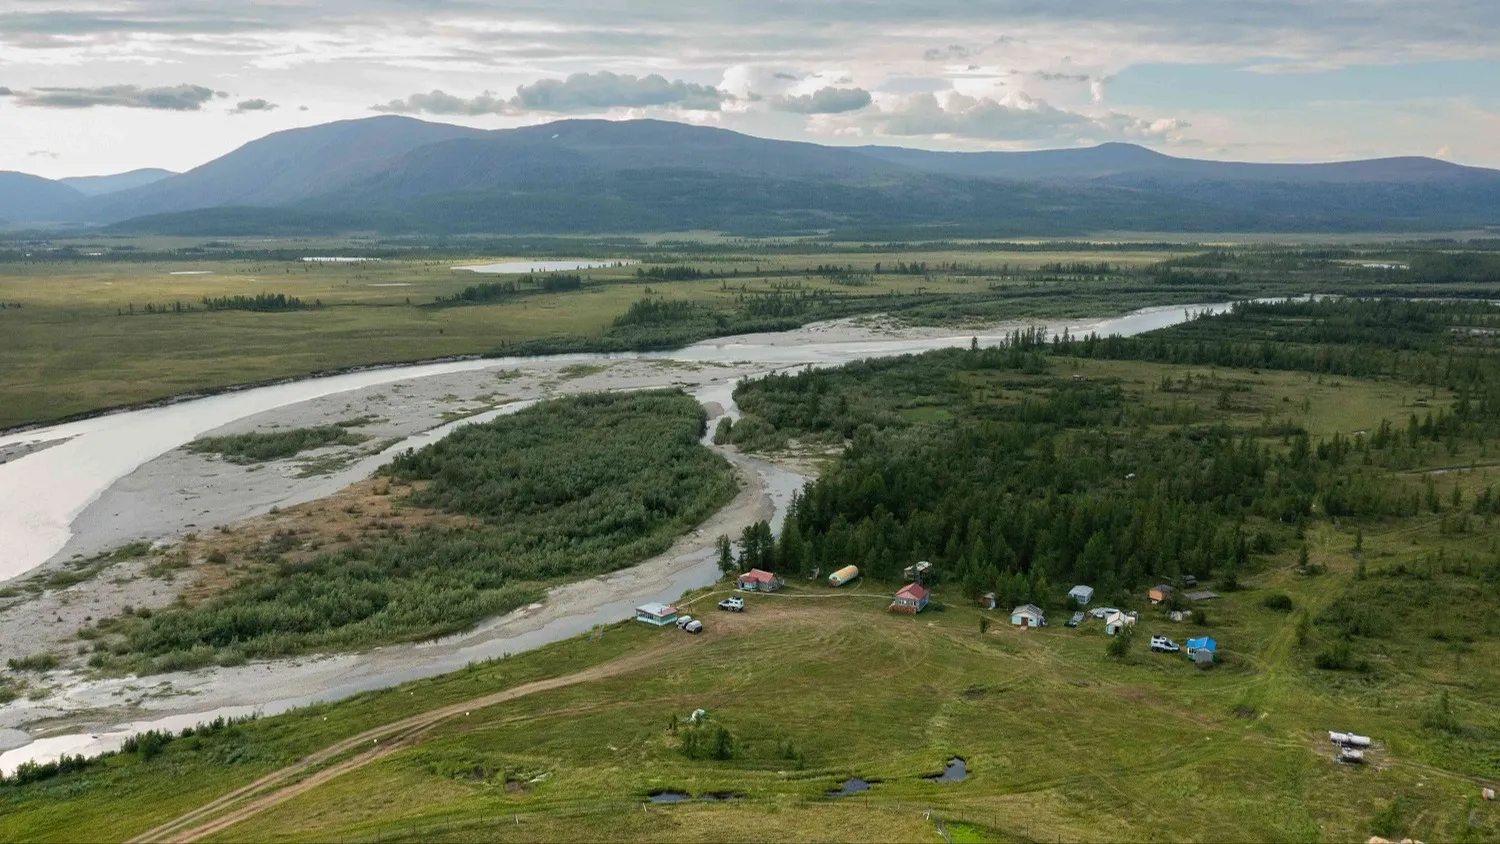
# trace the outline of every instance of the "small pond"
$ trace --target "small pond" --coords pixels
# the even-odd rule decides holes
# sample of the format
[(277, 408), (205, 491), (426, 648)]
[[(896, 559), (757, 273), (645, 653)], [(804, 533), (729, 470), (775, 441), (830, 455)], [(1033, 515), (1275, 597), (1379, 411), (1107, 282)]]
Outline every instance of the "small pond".
[(856, 776), (845, 781), (840, 788), (833, 789), (827, 792), (828, 796), (833, 797), (851, 796), (860, 793), (869, 791), (872, 784), (878, 783), (878, 780), (865, 780)]
[(669, 791), (660, 791), (649, 794), (649, 798), (652, 803), (677, 803), (690, 801), (692, 799), (691, 795), (685, 792)]
[(961, 782), (967, 779), (967, 770), (966, 761), (960, 757), (954, 757), (945, 764), (945, 769), (942, 773), (923, 777), (928, 781), (944, 783)]

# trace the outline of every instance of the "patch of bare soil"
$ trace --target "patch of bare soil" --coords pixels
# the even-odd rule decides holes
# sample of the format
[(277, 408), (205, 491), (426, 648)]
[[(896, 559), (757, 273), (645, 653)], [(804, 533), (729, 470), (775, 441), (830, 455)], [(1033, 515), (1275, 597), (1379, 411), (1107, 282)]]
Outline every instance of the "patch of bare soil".
[(475, 519), (411, 505), (408, 497), (421, 487), (379, 477), (356, 483), (327, 498), (309, 502), (204, 533), (188, 535), (160, 558), (155, 567), (168, 571), (179, 570), (191, 580), (180, 592), (182, 600), (192, 605), (224, 590), (258, 568), (279, 563), (306, 561), (318, 555), (355, 548), (421, 528), (448, 530), (476, 525)]

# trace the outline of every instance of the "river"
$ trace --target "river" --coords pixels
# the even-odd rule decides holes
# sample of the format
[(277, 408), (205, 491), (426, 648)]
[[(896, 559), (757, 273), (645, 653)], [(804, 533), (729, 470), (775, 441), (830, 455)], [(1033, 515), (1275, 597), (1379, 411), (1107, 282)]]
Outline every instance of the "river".
[[(72, 520), (111, 485), (150, 460), (183, 445), (206, 432), (254, 414), (332, 394), (449, 373), (487, 369), (522, 369), (561, 361), (584, 363), (626, 359), (666, 359), (690, 362), (727, 363), (749, 361), (775, 367), (791, 365), (835, 365), (868, 357), (908, 353), (966, 344), (976, 335), (982, 344), (1001, 342), (1013, 327), (1000, 331), (891, 339), (820, 339), (815, 327), (781, 336), (763, 334), (714, 339), (669, 352), (604, 355), (585, 354), (480, 359), (371, 369), (220, 394), (0, 436), (0, 447), (55, 443), (0, 465), (0, 583), (46, 563), (67, 544)], [(1182, 322), (1188, 312), (1228, 308), (1228, 302), (1146, 309), (1115, 318), (1071, 321), (1067, 329), (1075, 334), (1088, 331), (1128, 336)]]
[[(803, 365), (828, 366), (860, 359), (966, 345), (976, 338), (983, 346), (1002, 342), (1019, 323), (980, 332), (930, 332), (924, 335), (888, 337), (815, 325), (792, 332), (718, 338), (669, 352), (483, 359), (374, 369), (243, 390), (0, 436), (0, 452), (30, 444), (51, 444), (0, 464), (0, 580), (16, 577), (45, 563), (67, 544), (73, 520), (108, 488), (144, 464), (211, 430), (255, 414), (346, 391), (467, 371), (623, 360), (670, 360), (694, 363), (750, 363), (772, 369)], [(195, 673), (177, 686), (199, 684), (192, 692), (202, 704), (153, 719), (120, 723), (95, 732), (37, 738), (19, 730), (0, 730), (0, 771), (11, 771), (23, 761), (55, 759), (61, 753), (95, 754), (117, 748), (125, 736), (148, 729), (177, 729), (222, 715), (269, 714), (456, 670), (470, 662), (520, 652), (587, 632), (591, 627), (630, 617), (633, 607), (647, 601), (669, 602), (718, 579), (711, 547), (680, 555), (665, 577), (646, 580), (625, 597), (614, 601), (606, 589), (594, 600), (575, 602), (572, 614), (528, 624), (528, 611), (544, 618), (549, 609), (532, 608), (443, 641), (277, 665), (287, 677), (252, 673), (272, 668), (256, 666)], [(1190, 313), (1228, 308), (1229, 302), (1146, 309), (1115, 318), (1066, 321), (1071, 334), (1131, 335), (1183, 322)], [(749, 471), (755, 471), (772, 506), (771, 518), (778, 527), (791, 497), (806, 479), (777, 466), (735, 457)], [(726, 376), (695, 387), (696, 398), (738, 416), (732, 398), (733, 380)], [(82, 681), (67, 694), (79, 703), (108, 704), (115, 681)], [(462, 422), (420, 433), (398, 447), (431, 443)], [(519, 403), (464, 422), (478, 421), (520, 408)]]

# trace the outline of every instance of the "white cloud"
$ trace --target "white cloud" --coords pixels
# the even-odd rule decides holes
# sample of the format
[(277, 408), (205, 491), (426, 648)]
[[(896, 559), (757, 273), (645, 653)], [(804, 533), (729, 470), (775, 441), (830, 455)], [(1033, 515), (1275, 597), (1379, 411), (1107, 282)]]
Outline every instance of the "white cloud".
[(878, 109), (859, 116), (857, 120), (876, 134), (894, 136), (938, 136), (973, 140), (1023, 144), (1051, 143), (1060, 144), (1126, 139), (1171, 141), (1177, 139), (1188, 124), (1178, 118), (1149, 119), (1113, 112), (1088, 114), (1055, 107), (1043, 100), (1018, 92), (999, 98), (968, 96), (954, 91), (941, 95), (924, 93), (882, 101)]
[(596, 111), (620, 107), (634, 108), (657, 106), (672, 106), (688, 110), (716, 111), (727, 96), (715, 87), (676, 80), (669, 81), (658, 73), (642, 77), (601, 71), (596, 73), (575, 73), (562, 80), (544, 79), (532, 84), (518, 87), (511, 104), (517, 110), (559, 113)]
[(135, 85), (114, 85), (88, 88), (78, 87), (43, 87), (9, 93), (18, 104), (29, 107), (64, 109), (84, 109), (99, 106), (107, 106), (170, 111), (195, 111), (214, 98), (228, 95), (203, 86), (183, 84), (169, 87), (143, 87)]
[(463, 98), (438, 90), (410, 96), (371, 107), (377, 111), (392, 113), (450, 115), (519, 114), (537, 112), (560, 114), (602, 112), (620, 108), (670, 107), (690, 111), (715, 111), (732, 96), (712, 86), (667, 79), (657, 73), (642, 77), (601, 71), (596, 73), (575, 73), (564, 79), (545, 79), (517, 87), (513, 97), (503, 100), (490, 90), (471, 98)]
[(251, 112), (266, 112), (276, 110), (279, 106), (262, 98), (256, 98), (240, 101), (232, 111), (233, 114), (239, 114)]
[(800, 114), (834, 114), (850, 112), (865, 108), (871, 104), (872, 98), (869, 92), (860, 88), (845, 88), (823, 87), (809, 94), (801, 95), (781, 96), (771, 100), (771, 107), (776, 110)]
[(489, 114), (506, 114), (511, 112), (507, 101), (496, 97), (493, 93), (488, 91), (471, 98), (461, 98), (439, 90), (434, 90), (428, 93), (415, 93), (403, 99), (392, 100), (384, 104), (372, 106), (372, 110), (388, 113), (404, 114), (461, 115), (471, 116)]

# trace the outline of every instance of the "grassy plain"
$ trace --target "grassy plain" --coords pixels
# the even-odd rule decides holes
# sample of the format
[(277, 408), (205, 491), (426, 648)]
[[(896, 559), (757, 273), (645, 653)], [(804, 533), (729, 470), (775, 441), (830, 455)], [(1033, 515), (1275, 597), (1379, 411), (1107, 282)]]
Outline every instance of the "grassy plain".
[[(1110, 659), (1099, 621), (1068, 630), (1056, 610), (1047, 629), (1023, 633), (961, 599), (957, 585), (939, 584), (935, 609), (912, 619), (885, 611), (892, 585), (864, 581), (839, 592), (799, 581), (779, 596), (751, 596), (745, 615), (712, 612), (722, 588), (693, 596), (684, 605), (708, 624), (702, 637), (630, 623), (466, 671), (177, 742), (152, 759), (123, 754), (89, 770), (22, 787), (0, 787), (0, 839), (54, 841), (138, 835), (277, 769), (285, 776), (177, 831), (232, 816), (236, 823), (204, 829), (215, 840), (555, 841), (560, 840), (936, 840), (938, 821), (959, 841), (1362, 840), (1377, 832), (1434, 841), (1493, 840), (1500, 835), (1500, 812), (1478, 792), (1500, 776), (1494, 740), (1500, 733), (1500, 633), (1486, 608), (1496, 589), (1481, 573), (1432, 561), (1493, 558), (1498, 534), (1487, 517), (1456, 533), (1446, 511), (1361, 525), (1365, 578), (1353, 553), (1357, 526), (1317, 519), (1307, 531), (1309, 558), (1323, 573), (1299, 574), (1296, 548), (1285, 548), (1207, 607), (1208, 625), (1171, 622), (1137, 595), (1142, 634), (1213, 635), (1220, 643), (1220, 665), (1200, 672), (1179, 656), (1150, 654), (1140, 636), (1128, 659)], [(1240, 427), (1289, 418), (1317, 436), (1347, 435), (1411, 413), (1418, 389), (1395, 382), (1090, 359), (1062, 360), (1057, 373), (1118, 380), (1129, 399)], [(1336, 634), (1313, 620), (1343, 598), (1381, 606), (1398, 631), (1360, 643), (1368, 672), (1317, 670), (1312, 658)], [(1392, 482), (1414, 482), (1445, 465), (1465, 469), (1438, 475), (1444, 495), (1456, 483), (1467, 501), (1500, 478), (1492, 457), (1470, 442), (1455, 456), (1435, 450)], [(679, 748), (685, 717), (700, 707), (735, 736), (736, 753), (728, 760), (688, 759)], [(1337, 765), (1325, 733), (1328, 729), (1354, 730), (1377, 739), (1366, 767)], [(299, 766), (298, 759), (422, 712), (436, 714), (411, 726), (369, 736), (326, 759)], [(661, 790), (739, 795), (726, 803), (650, 804), (646, 795)], [(924, 781), (954, 755), (965, 758), (971, 776), (961, 784)], [(860, 797), (829, 798), (826, 791), (851, 775), (882, 780)], [(1433, 724), (1444, 694), (1457, 725)], [(1418, 612), (1400, 610), (1414, 589), (1429, 596)], [(1272, 593), (1290, 597), (1290, 612), (1262, 605)], [(487, 706), (464, 704), (507, 690), (516, 696)], [(1445, 393), (1424, 398), (1434, 412), (1452, 401)]]
[[(588, 270), (582, 291), (527, 294), (502, 301), (456, 307), (431, 307), (431, 302), (481, 282), (507, 278), (451, 269), (507, 258), (457, 251), (438, 257), (394, 257), (370, 263), (308, 264), (295, 256), (367, 251), (371, 244), (273, 241), (220, 245), (203, 252), (203, 242), (152, 238), (95, 244), (56, 244), (83, 251), (0, 262), (0, 328), (0, 429), (187, 393), (360, 366), (475, 354), (497, 354), (518, 344), (560, 338), (599, 338), (628, 307), (645, 296), (692, 302), (714, 311), (733, 311), (744, 297), (783, 292), (823, 291), (870, 303), (866, 311), (889, 307), (873, 297), (920, 294), (986, 302), (980, 313), (989, 320), (1042, 316), (1103, 315), (1149, 304), (1196, 301), (1230, 292), (1219, 283), (1197, 290), (1146, 284), (1134, 276), (1083, 278), (1037, 273), (1044, 264), (1106, 261), (1129, 273), (1183, 252), (1169, 249), (1007, 251), (959, 246), (897, 250), (816, 244), (716, 244), (712, 252), (678, 242), (670, 248), (639, 241), (633, 248), (598, 255), (609, 246), (579, 240), (579, 254), (644, 259), (644, 267), (689, 265), (724, 278), (677, 281), (639, 281), (633, 267)], [(217, 311), (131, 315), (147, 306), (197, 305), (202, 298), (264, 293), (283, 293), (324, 307), (280, 312)], [(861, 277), (856, 284), (814, 272), (819, 265), (850, 268)], [(897, 262), (932, 266), (926, 274), (892, 274)], [(952, 305), (915, 319), (950, 318), (963, 307)], [(988, 270), (989, 276), (936, 267), (955, 264)], [(993, 275), (1008, 264), (1010, 276)]]

